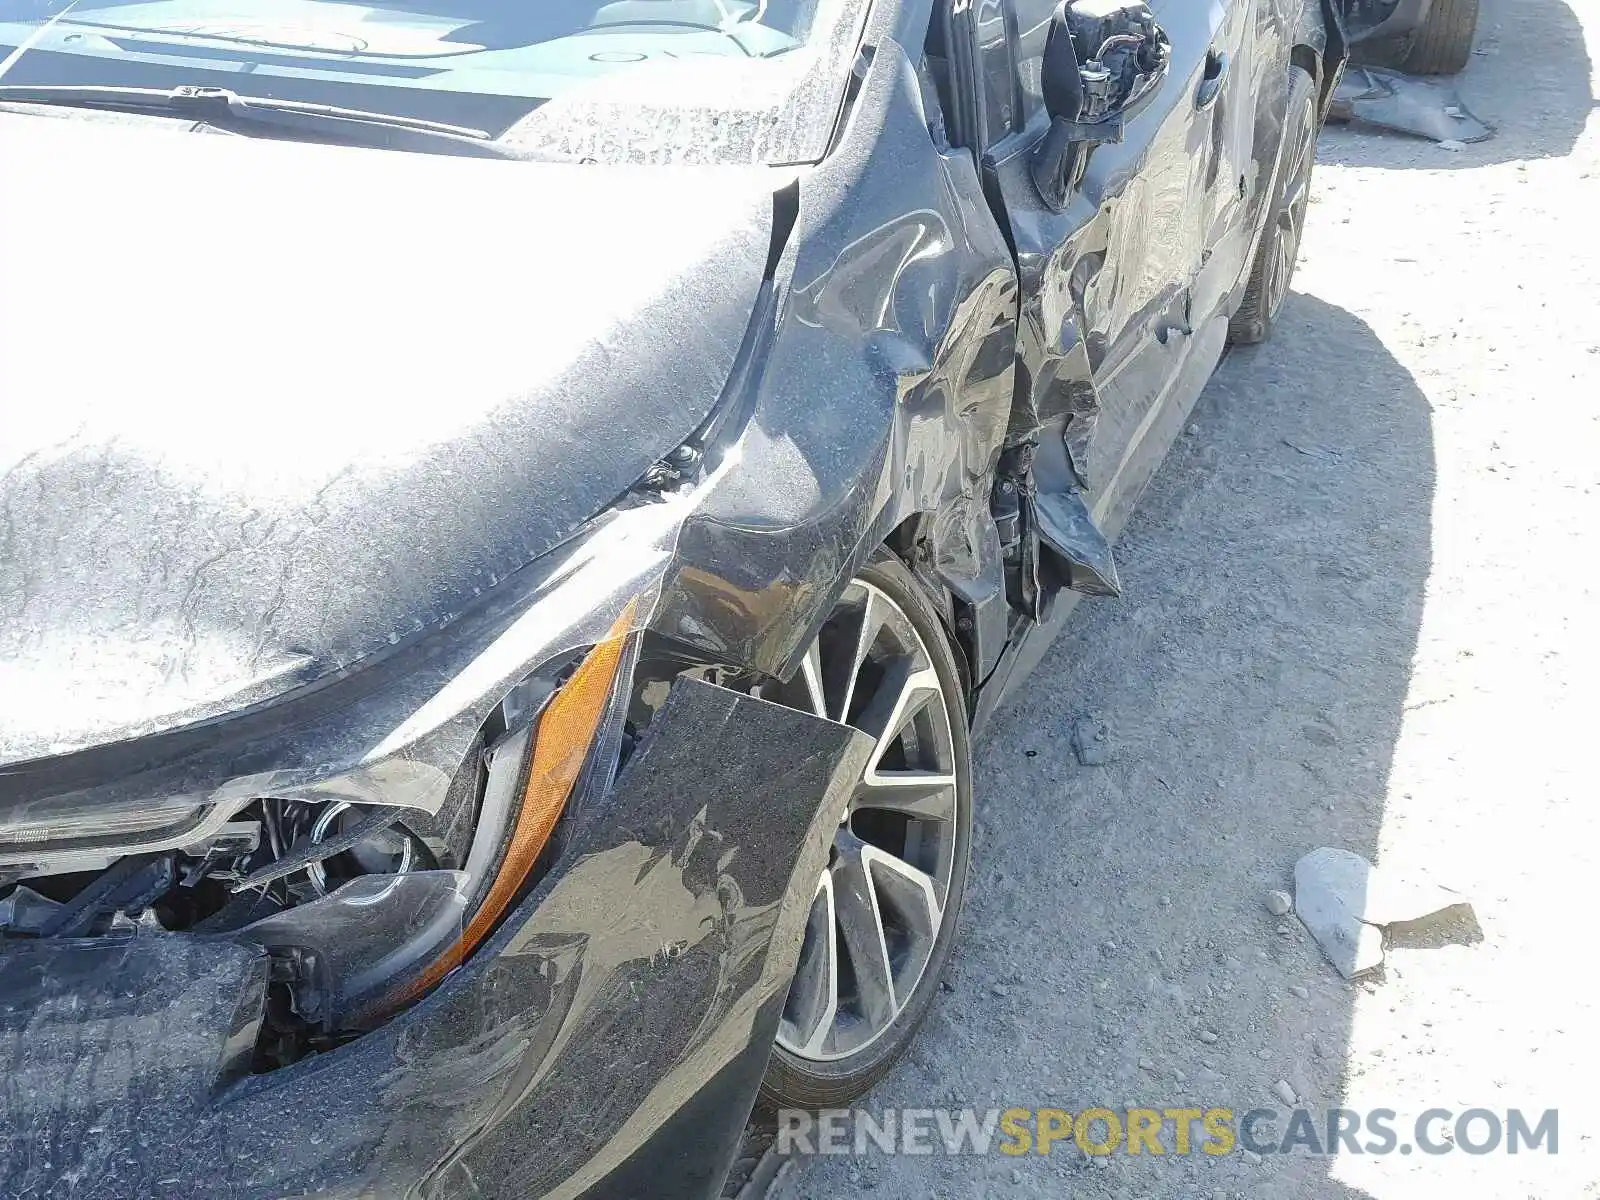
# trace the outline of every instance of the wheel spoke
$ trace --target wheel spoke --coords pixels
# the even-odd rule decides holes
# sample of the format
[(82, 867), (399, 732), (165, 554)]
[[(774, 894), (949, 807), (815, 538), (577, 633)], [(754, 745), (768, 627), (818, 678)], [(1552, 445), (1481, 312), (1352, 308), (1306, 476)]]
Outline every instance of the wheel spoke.
[(838, 1005), (838, 960), (837, 923), (831, 874), (825, 871), (821, 876), (807, 922), (800, 960), (785, 1008), (783, 1022), (791, 1028), (784, 1030), (788, 1041), (813, 1055), (822, 1053), (835, 1022)]
[(1298, 212), (1304, 205), (1307, 195), (1309, 181), (1302, 175), (1293, 181), (1284, 198), (1282, 209), (1283, 217), (1292, 220)]
[(1267, 294), (1271, 311), (1275, 312), (1286, 297), (1295, 251), (1295, 240), (1291, 233), (1280, 228), (1275, 233), (1269, 270)]
[(875, 1032), (891, 1023), (898, 1008), (881, 913), (864, 854), (865, 844), (842, 830), (835, 842), (840, 850), (832, 869), (837, 922), (842, 950), (848, 958), (854, 974), (857, 1003), (862, 1015)]
[(852, 809), (886, 810), (922, 820), (952, 821), (955, 815), (955, 775), (938, 770), (894, 771), (873, 770), (863, 781), (852, 800)]
[(869, 845), (862, 850), (874, 883), (879, 890), (880, 898), (885, 890), (892, 891), (896, 910), (910, 925), (913, 933), (933, 937), (937, 933), (942, 917), (944, 888), (933, 876), (899, 857)]
[(833, 718), (841, 723), (848, 722), (860, 670), (883, 622), (884, 615), (875, 589), (868, 587), (863, 590), (864, 596), (860, 622), (843, 681), (842, 692), (837, 710), (832, 714)]
[(1293, 172), (1289, 185), (1285, 190), (1284, 204), (1292, 204), (1307, 192), (1315, 158), (1315, 141), (1309, 138), (1302, 138), (1296, 149), (1296, 154), (1292, 168)]
[(876, 740), (866, 768), (866, 782), (873, 783), (885, 755), (908, 725), (924, 707), (941, 698), (938, 676), (931, 667), (918, 665), (908, 658), (902, 658), (889, 665), (879, 686), (860, 714), (857, 725)]
[(823, 680), (820, 648), (818, 642), (814, 640), (802, 661), (800, 671), (813, 714), (824, 718), (828, 717)]
[(1311, 129), (1303, 132), (1295, 149), (1293, 171), (1284, 190), (1277, 216), (1268, 281), (1268, 297), (1274, 311), (1285, 297), (1300, 243), (1309, 196), (1310, 179), (1315, 159), (1315, 138)]

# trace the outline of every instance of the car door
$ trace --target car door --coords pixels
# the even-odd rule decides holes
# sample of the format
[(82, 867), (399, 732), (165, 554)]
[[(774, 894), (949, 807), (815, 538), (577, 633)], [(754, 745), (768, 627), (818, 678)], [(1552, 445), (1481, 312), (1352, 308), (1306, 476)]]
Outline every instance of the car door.
[(1054, 0), (957, 0), (952, 27), (954, 44), (968, 47), (985, 186), (1016, 254), (1022, 294), (1018, 336), (1018, 385), (1010, 432), (1037, 500), (1040, 534), (1067, 562), (1064, 585), (1093, 593), (1117, 590), (1108, 545), (1151, 469), (1164, 402), (1203, 359), (1207, 375), (1222, 350), (1227, 318), (1196, 327), (1193, 289), (1206, 258), (1218, 188), (1238, 189), (1231, 168), (1221, 169), (1213, 117), (1226, 90), (1243, 22), (1238, 13), (1258, 0), (1159, 0), (1150, 6), (1171, 43), (1171, 63), (1153, 98), (1126, 122), (1122, 141), (1094, 146), (1080, 184), (1059, 209), (1045, 202), (1030, 172), (1031, 157), (1051, 126), (1042, 95), (1042, 63)]

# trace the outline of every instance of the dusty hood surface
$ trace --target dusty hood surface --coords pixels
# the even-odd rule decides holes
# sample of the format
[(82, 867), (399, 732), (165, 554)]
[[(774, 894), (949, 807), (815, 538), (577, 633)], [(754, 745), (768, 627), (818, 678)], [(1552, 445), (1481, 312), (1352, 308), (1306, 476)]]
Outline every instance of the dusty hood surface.
[(0, 113), (0, 503), (0, 763), (38, 758), (181, 725), (300, 686), (457, 614), (476, 596), (567, 536), (699, 424), (726, 379), (760, 284), (769, 233), (773, 172), (605, 168), (476, 160), (183, 133)]

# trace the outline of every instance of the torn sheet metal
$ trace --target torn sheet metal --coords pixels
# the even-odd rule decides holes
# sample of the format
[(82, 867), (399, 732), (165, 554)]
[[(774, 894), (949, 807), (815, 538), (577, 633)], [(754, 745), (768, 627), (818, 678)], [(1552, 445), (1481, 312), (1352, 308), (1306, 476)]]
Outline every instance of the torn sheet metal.
[(1411, 76), (1383, 68), (1351, 66), (1346, 71), (1336, 91), (1329, 118), (1426, 137), (1439, 142), (1468, 144), (1488, 140), (1495, 131), (1466, 108), (1454, 86), (1446, 81)]
[(1120, 596), (1120, 584), (1110, 543), (1093, 521), (1081, 492), (1073, 490), (1064, 492), (1040, 492), (1033, 497), (1039, 534), (1044, 547), (1058, 558), (1062, 586), (1093, 596)]
[[(1260, 72), (1245, 85), (1256, 103), (1242, 103), (1232, 88), (1216, 107), (1194, 104), (1216, 47), (1255, 46), (1245, 57), (1266, 64), (1287, 61), (1294, 28), (1245, 28), (1243, 7), (1173, 4), (1158, 14), (1173, 46), (1173, 61), (1151, 111), (1130, 124), (1124, 142), (1094, 147), (1072, 202), (1057, 208), (1043, 202), (1033, 178), (1033, 138), (1003, 139), (984, 160), (989, 188), (1003, 196), (1021, 280), (1016, 401), (1007, 442), (1036, 442), (1040, 449), (1039, 499), (1061, 510), (1040, 513), (1041, 534), (1052, 517), (1067, 570), (1056, 573), (1063, 581), (1075, 576), (1102, 595), (1115, 587), (1106, 539), (1114, 536), (1216, 362), (1229, 305), (1248, 269), (1275, 185), (1282, 122), (1262, 120), (1289, 84), (1281, 68)], [(990, 67), (995, 95), (1022, 84), (1027, 127), (1043, 129), (1050, 119), (1005, 51), (1005, 34), (996, 21), (994, 33), (979, 25), (980, 56)], [(1073, 485), (1082, 491), (1087, 522), (1045, 496), (1065, 496)], [(1063, 442), (1071, 475), (1042, 473)], [(1238, 188), (1217, 188), (1216, 180), (1238, 180)], [(1265, 31), (1276, 44), (1255, 44)], [(1104, 569), (1083, 570), (1091, 558)]]
[[(901, 44), (882, 39), (837, 149), (804, 180), (788, 259), (778, 268), (779, 306), (769, 355), (752, 380), (749, 420), (732, 450), (741, 467), (708, 487), (696, 511), (685, 521), (654, 628), (718, 657), (786, 677), (852, 572), (892, 530), (927, 513), (926, 542), (941, 581), (970, 603), (1004, 605), (1003, 577), (988, 497), (1013, 397), (1017, 285), (1011, 256), (988, 208), (970, 153), (934, 144), (917, 69)], [(906, 196), (921, 198), (908, 212)]]

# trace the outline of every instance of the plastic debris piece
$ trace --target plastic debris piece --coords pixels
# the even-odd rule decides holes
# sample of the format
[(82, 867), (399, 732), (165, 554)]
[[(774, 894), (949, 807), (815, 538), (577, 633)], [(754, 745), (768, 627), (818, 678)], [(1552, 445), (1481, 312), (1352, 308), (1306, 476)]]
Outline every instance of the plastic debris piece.
[(1382, 926), (1417, 920), (1464, 902), (1464, 896), (1397, 869), (1380, 870), (1363, 857), (1346, 850), (1321, 846), (1302, 857), (1295, 865), (1294, 911), (1336, 968), (1348, 979), (1383, 964)]
[(1417, 78), (1394, 71), (1370, 67), (1350, 67), (1337, 88), (1330, 114), (1333, 118), (1429, 138), (1439, 143), (1454, 142), (1463, 145), (1483, 141), (1493, 136), (1494, 130), (1467, 109), (1451, 84), (1438, 80)]

